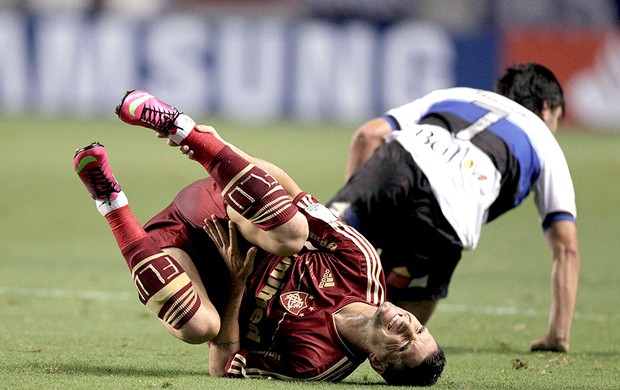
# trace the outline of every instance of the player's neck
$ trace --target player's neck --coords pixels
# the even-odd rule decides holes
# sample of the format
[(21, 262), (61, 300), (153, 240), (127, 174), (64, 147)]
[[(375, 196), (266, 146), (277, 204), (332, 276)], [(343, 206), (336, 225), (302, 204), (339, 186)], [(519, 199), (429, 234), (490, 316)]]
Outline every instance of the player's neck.
[(354, 302), (346, 306), (334, 315), (337, 330), (340, 336), (355, 353), (367, 355), (370, 351), (367, 351), (368, 341), (372, 327), (370, 323), (377, 308), (369, 304), (361, 302)]

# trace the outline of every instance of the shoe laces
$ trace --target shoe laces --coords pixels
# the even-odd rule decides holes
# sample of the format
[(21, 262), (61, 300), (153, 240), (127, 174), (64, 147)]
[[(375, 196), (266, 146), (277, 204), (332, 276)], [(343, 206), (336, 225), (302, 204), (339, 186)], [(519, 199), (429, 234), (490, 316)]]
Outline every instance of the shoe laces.
[(121, 191), (119, 184), (115, 180), (113, 176), (105, 173), (101, 164), (90, 168), (86, 168), (86, 178), (94, 192), (95, 192), (94, 197), (100, 199), (105, 196), (105, 198), (109, 198), (112, 193), (119, 192)]
[(154, 108), (145, 106), (141, 114), (141, 120), (166, 135), (168, 135), (169, 131), (175, 126), (175, 121), (179, 115), (179, 112), (175, 110), (170, 110)]

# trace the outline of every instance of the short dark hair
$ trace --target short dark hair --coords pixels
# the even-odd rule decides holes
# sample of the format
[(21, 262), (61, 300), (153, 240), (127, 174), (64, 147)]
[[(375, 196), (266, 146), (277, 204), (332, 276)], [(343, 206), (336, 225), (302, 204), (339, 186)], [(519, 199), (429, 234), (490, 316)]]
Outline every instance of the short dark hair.
[(381, 374), (384, 379), (389, 385), (408, 386), (431, 386), (438, 380), (442, 373), (446, 362), (445, 356), (443, 350), (438, 346), (436, 350), (428, 355), (421, 363), (415, 366), (411, 367), (406, 366), (402, 367), (398, 367), (393, 363), (389, 363), (387, 369)]
[(540, 116), (546, 101), (551, 110), (560, 107), (565, 108), (565, 97), (559, 82), (551, 70), (539, 64), (533, 63), (523, 63), (514, 65), (504, 70), (497, 81), (494, 87), (494, 91), (513, 100), (536, 114)]

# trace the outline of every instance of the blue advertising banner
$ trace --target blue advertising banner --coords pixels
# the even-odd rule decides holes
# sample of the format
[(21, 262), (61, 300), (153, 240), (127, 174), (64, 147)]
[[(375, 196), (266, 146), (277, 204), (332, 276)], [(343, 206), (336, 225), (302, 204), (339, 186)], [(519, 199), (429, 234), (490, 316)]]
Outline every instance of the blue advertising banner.
[(457, 85), (490, 88), (497, 72), (496, 35), (493, 31), (481, 31), (465, 36), (455, 36), (438, 25), (421, 21), (408, 21), (386, 26), (360, 21), (337, 23), (314, 19), (258, 18), (231, 16), (212, 19), (186, 14), (173, 14), (155, 19), (143, 20), (115, 16), (74, 14), (29, 16), (16, 12), (0, 11), (0, 110), (4, 113), (34, 112), (43, 115), (109, 115), (120, 97), (127, 89), (146, 89), (196, 115), (214, 115), (242, 120), (272, 120), (333, 121), (358, 123), (433, 90)]

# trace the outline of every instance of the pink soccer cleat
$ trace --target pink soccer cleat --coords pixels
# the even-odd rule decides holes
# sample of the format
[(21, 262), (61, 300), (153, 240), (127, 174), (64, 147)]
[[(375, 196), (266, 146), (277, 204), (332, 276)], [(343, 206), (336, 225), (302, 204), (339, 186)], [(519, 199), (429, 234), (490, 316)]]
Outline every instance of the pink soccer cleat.
[(98, 142), (95, 142), (87, 146), (76, 150), (73, 163), (74, 169), (90, 194), (93, 199), (104, 201), (111, 201), (116, 199), (121, 191), (121, 188), (114, 176), (109, 165), (106, 151), (103, 145)]
[(141, 126), (152, 129), (162, 135), (170, 138), (174, 141), (178, 143), (194, 128), (195, 122), (189, 117), (181, 113), (175, 108), (161, 101), (152, 95), (145, 91), (139, 90), (135, 90), (127, 92), (115, 110), (116, 113), (122, 121), (131, 125)]

